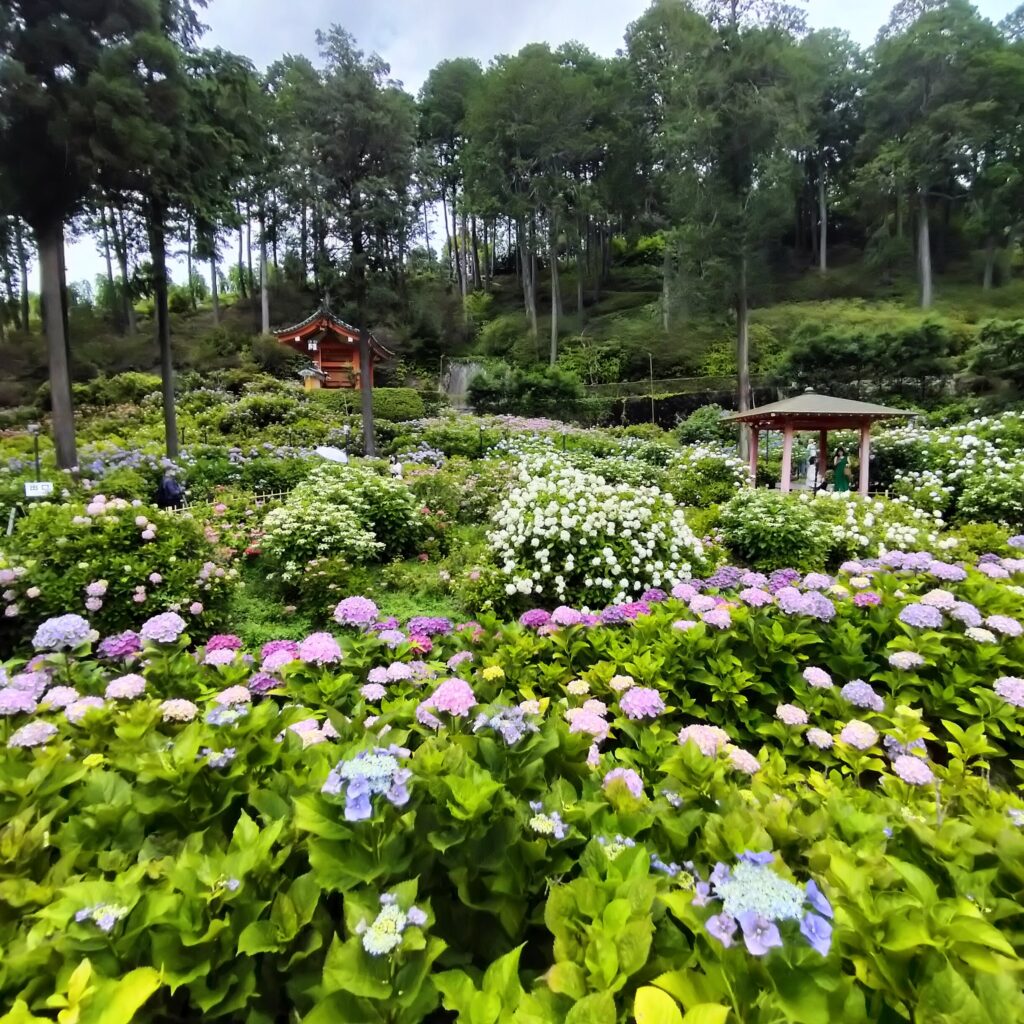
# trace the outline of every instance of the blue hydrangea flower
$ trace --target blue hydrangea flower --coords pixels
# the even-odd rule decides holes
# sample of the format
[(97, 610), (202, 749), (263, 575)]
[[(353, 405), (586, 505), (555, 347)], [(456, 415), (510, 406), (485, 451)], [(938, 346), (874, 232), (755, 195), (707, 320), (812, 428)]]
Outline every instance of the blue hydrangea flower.
[(402, 767), (399, 758), (408, 756), (408, 750), (393, 745), (387, 748), (377, 748), (359, 753), (347, 761), (340, 761), (331, 771), (322, 787), (322, 792), (329, 795), (345, 795), (345, 818), (349, 821), (365, 820), (371, 817), (373, 812), (372, 800), (373, 796), (382, 796), (395, 807), (405, 806), (409, 799), (407, 784), (412, 772)]
[(804, 892), (800, 887), (780, 877), (765, 863), (754, 863), (742, 860), (735, 866), (730, 878), (715, 884), (715, 895), (722, 900), (724, 911), (741, 921), (743, 914), (750, 912), (773, 921), (784, 920), (796, 920), (800, 918), (805, 900)]
[(533, 801), (528, 805), (534, 813), (529, 822), (530, 828), (539, 835), (552, 837), (557, 840), (564, 839), (567, 833), (567, 829), (558, 812), (544, 813), (542, 802)]
[(777, 925), (770, 919), (751, 910), (741, 913), (738, 918), (747, 950), (754, 956), (763, 956), (773, 948), (777, 948), (783, 946), (783, 941)]
[(808, 913), (801, 919), (800, 928), (801, 933), (816, 952), (823, 956), (827, 955), (831, 949), (832, 925), (823, 917), (812, 913)]
[(513, 746), (528, 733), (536, 733), (538, 729), (537, 725), (527, 719), (525, 711), (518, 707), (507, 707), (499, 705), (478, 714), (473, 726), (474, 734), (486, 728), (491, 729), (498, 733), (507, 746)]
[(217, 705), (209, 710), (205, 717), (206, 723), (214, 726), (231, 725), (244, 718), (249, 714), (249, 705)]

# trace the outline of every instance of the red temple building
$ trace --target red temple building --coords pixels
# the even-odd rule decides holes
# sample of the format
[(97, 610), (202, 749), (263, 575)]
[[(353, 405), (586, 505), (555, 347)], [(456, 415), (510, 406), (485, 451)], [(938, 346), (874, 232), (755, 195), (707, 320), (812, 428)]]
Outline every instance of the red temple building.
[[(319, 375), (307, 377), (307, 387), (360, 388), (359, 343), (359, 330), (334, 315), (325, 303), (304, 320), (293, 325), (273, 332), (279, 341), (310, 359)], [(381, 345), (371, 333), (369, 337), (371, 377), (371, 387), (373, 383), (373, 370), (376, 363), (393, 357), (393, 353)]]

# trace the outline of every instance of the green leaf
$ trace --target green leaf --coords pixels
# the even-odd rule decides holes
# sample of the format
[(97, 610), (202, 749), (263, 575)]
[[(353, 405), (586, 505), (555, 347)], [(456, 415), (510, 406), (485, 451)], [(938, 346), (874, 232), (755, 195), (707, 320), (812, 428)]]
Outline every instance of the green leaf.
[(132, 1024), (139, 1010), (162, 984), (160, 973), (153, 968), (145, 967), (132, 970), (117, 980), (105, 982), (82, 1010), (78, 1024)]
[(730, 1013), (730, 1008), (719, 1004), (704, 1003), (694, 1006), (688, 1010), (683, 1018), (683, 1024), (725, 1024)]
[(281, 945), (280, 930), (274, 922), (266, 920), (254, 921), (243, 929), (238, 939), (238, 954), (243, 955), (254, 955), (260, 953), (277, 951)]
[(956, 917), (949, 927), (950, 937), (957, 943), (964, 942), (989, 947), (1012, 958), (1016, 955), (1012, 946), (1002, 933), (992, 925), (982, 919), (964, 916)]
[(563, 961), (555, 964), (551, 967), (545, 976), (550, 989), (554, 992), (568, 996), (573, 999), (582, 999), (587, 990), (585, 974), (580, 966), (570, 961)]
[(634, 1016), (637, 1024), (682, 1024), (683, 1017), (675, 1001), (664, 991), (648, 986), (638, 989), (634, 1002)]
[(323, 989), (325, 993), (345, 992), (357, 997), (376, 999), (387, 999), (391, 994), (391, 986), (381, 972), (386, 971), (386, 965), (382, 966), (364, 954), (358, 939), (342, 942), (336, 935), (328, 951), (323, 970)]
[(609, 992), (602, 992), (589, 995), (576, 1002), (565, 1018), (565, 1024), (616, 1024), (617, 1016), (613, 995)]

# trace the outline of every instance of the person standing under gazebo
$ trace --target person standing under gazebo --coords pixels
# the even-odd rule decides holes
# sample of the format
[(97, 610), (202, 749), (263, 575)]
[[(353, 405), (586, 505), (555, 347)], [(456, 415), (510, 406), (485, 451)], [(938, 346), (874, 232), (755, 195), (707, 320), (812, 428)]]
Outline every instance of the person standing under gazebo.
[(849, 459), (844, 448), (840, 447), (836, 451), (833, 470), (833, 484), (835, 493), (850, 493), (850, 483), (851, 473)]

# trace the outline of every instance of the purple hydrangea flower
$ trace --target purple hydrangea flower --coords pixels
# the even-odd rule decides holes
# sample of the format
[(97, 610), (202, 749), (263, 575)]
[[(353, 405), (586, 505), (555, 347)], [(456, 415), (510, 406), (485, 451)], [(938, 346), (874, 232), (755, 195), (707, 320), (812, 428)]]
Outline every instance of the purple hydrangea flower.
[(85, 696), (65, 707), (65, 716), (71, 724), (80, 724), (91, 711), (103, 709), (106, 705), (102, 698), (94, 696)]
[(351, 596), (342, 600), (336, 607), (333, 614), (334, 619), (340, 624), (366, 628), (370, 626), (376, 621), (378, 614), (378, 608), (372, 600), (362, 596)]
[(979, 610), (972, 603), (960, 601), (955, 603), (947, 610), (950, 617), (960, 622), (967, 627), (978, 627), (982, 625), (983, 618)]
[(819, 689), (830, 689), (833, 685), (832, 677), (823, 669), (811, 666), (804, 669), (802, 674), (804, 679), (811, 687)]
[(941, 581), (946, 582), (957, 582), (965, 580), (968, 574), (961, 566), (943, 562), (938, 560), (934, 560), (927, 565), (927, 570), (932, 576)]
[(73, 650), (96, 639), (96, 635), (87, 620), (77, 614), (67, 614), (50, 618), (39, 625), (33, 637), (33, 646), (38, 651), (50, 651)]
[(135, 632), (130, 630), (110, 636), (101, 641), (98, 647), (98, 652), (101, 656), (112, 660), (117, 659), (123, 659), (139, 653), (142, 649), (141, 637)]
[(808, 715), (806, 711), (796, 705), (790, 704), (779, 704), (776, 709), (776, 718), (788, 726), (793, 727), (805, 725), (808, 723)]
[(750, 607), (759, 608), (774, 603), (774, 597), (765, 590), (754, 587), (747, 587), (739, 592), (738, 598)]
[(680, 746), (688, 742), (693, 742), (704, 756), (715, 757), (730, 741), (728, 734), (723, 730), (715, 726), (702, 724), (692, 724), (681, 729), (677, 738)]
[(890, 655), (888, 659), (890, 666), (901, 671), (909, 671), (915, 668), (921, 667), (925, 664), (925, 660), (920, 654), (910, 651), (897, 651)]
[(804, 614), (824, 622), (830, 622), (835, 617), (836, 611), (834, 603), (826, 596), (816, 591), (810, 591), (805, 596), (805, 605)]
[(219, 648), (212, 651), (208, 650), (203, 659), (203, 664), (212, 667), (232, 665), (235, 661), (236, 655), (236, 651), (230, 648)]
[(870, 685), (862, 680), (854, 680), (842, 687), (840, 693), (843, 699), (854, 706), (880, 712), (884, 710), (884, 700), (874, 691)]
[(778, 927), (774, 922), (752, 911), (747, 911), (739, 915), (739, 922), (747, 950), (753, 955), (762, 956), (766, 954), (773, 948), (781, 947), (783, 943)]
[(453, 631), (453, 625), (450, 619), (442, 617), (431, 617), (419, 616), (410, 619), (407, 626), (409, 633), (418, 636), (428, 637), (438, 635), (447, 635)]
[(7, 742), (8, 748), (32, 748), (45, 745), (59, 732), (55, 725), (39, 720), (31, 722), (12, 733)]
[(997, 679), (993, 686), (994, 693), (1008, 704), (1017, 707), (1024, 707), (1024, 678), (1005, 676)]
[(583, 618), (582, 613), (568, 606), (563, 605), (556, 608), (551, 615), (551, 622), (555, 625), (562, 627), (569, 627), (581, 624)]
[(408, 664), (401, 662), (394, 662), (386, 668), (386, 677), (388, 682), (406, 681), (413, 678), (415, 674), (415, 670), (412, 664)]
[(146, 688), (146, 680), (140, 675), (132, 673), (122, 676), (110, 682), (106, 688), (105, 693), (106, 699), (135, 700), (142, 696)]
[(156, 643), (173, 644), (177, 641), (186, 628), (186, 622), (180, 615), (174, 612), (166, 612), (154, 616), (147, 620), (143, 625), (140, 632), (142, 639)]
[(934, 773), (924, 759), (913, 755), (902, 754), (893, 761), (893, 770), (898, 777), (907, 784), (917, 786), (930, 785), (934, 780)]
[(215, 634), (209, 638), (205, 646), (207, 654), (213, 651), (222, 650), (236, 651), (241, 649), (242, 645), (242, 641), (238, 636), (231, 634)]
[(866, 591), (861, 591), (854, 595), (853, 600), (854, 605), (859, 608), (872, 607), (878, 606), (882, 603), (882, 599), (880, 595), (873, 591)]
[(729, 628), (732, 624), (731, 614), (727, 608), (719, 607), (703, 613), (700, 618), (705, 624), (720, 629), (724, 629)]
[(783, 586), (775, 592), (776, 601), (780, 609), (788, 615), (806, 614), (808, 607), (807, 595), (791, 586)]
[(279, 681), (274, 677), (265, 672), (257, 672), (252, 675), (248, 681), (248, 687), (251, 693), (258, 695), (265, 694), (279, 685)]
[(828, 732), (819, 728), (810, 728), (805, 735), (807, 742), (818, 749), (830, 749), (833, 745), (833, 738)]
[(8, 686), (0, 690), (0, 716), (10, 716), (18, 714), (33, 714), (37, 707), (37, 701), (31, 692)]
[(527, 611), (522, 614), (519, 619), (519, 623), (524, 627), (534, 629), (542, 627), (548, 624), (551, 620), (551, 616), (545, 609), (535, 608)]
[(705, 926), (708, 933), (728, 949), (733, 943), (737, 927), (737, 921), (727, 913), (723, 912), (709, 918)]
[(689, 602), (698, 592), (697, 588), (690, 583), (678, 583), (671, 589), (671, 596), (676, 599), (685, 602)]
[(458, 652), (450, 657), (446, 664), (447, 668), (451, 671), (455, 671), (460, 665), (473, 660), (473, 653), (469, 651), (464, 650)]
[(640, 776), (634, 769), (630, 769), (618, 767), (611, 770), (605, 774), (602, 785), (606, 790), (616, 781), (623, 783), (632, 796), (638, 799), (643, 797), (644, 791), (643, 781)]
[(426, 703), (430, 709), (447, 713), (455, 717), (464, 718), (468, 716), (470, 709), (477, 704), (472, 688), (463, 679), (452, 678), (443, 681), (435, 690)]
[(811, 572), (804, 577), (803, 584), (804, 588), (808, 590), (826, 590), (831, 587), (834, 581), (830, 576), (821, 573)]
[(984, 625), (994, 632), (1013, 638), (1020, 637), (1024, 632), (1024, 627), (1016, 620), (1008, 616), (1000, 615), (990, 615), (984, 619)]
[(367, 683), (360, 688), (360, 694), (364, 700), (371, 702), (376, 702), (382, 700), (387, 694), (386, 687), (378, 683)]
[(315, 632), (303, 639), (298, 646), (298, 657), (302, 662), (322, 665), (336, 663), (342, 659), (342, 653), (338, 642), (331, 634), (324, 632)]
[(393, 745), (387, 748), (378, 747), (358, 754), (348, 760), (340, 761), (331, 771), (322, 787), (322, 792), (331, 795), (345, 795), (345, 820), (358, 821), (369, 819), (373, 812), (372, 797), (381, 796), (395, 807), (403, 807), (409, 800), (407, 784), (412, 775), (411, 771), (402, 767), (400, 759), (410, 756), (408, 750)]
[(878, 733), (870, 724), (857, 720), (851, 720), (841, 731), (839, 737), (841, 741), (861, 751), (868, 749), (878, 741)]
[(941, 611), (937, 608), (919, 603), (914, 603), (906, 606), (901, 610), (898, 617), (900, 621), (914, 628), (927, 629), (940, 629), (943, 624), (943, 617)]
[(74, 687), (68, 686), (56, 686), (47, 691), (41, 700), (42, 704), (54, 709), (60, 710), (80, 699), (81, 695)]
[(831, 948), (832, 932), (832, 926), (825, 918), (816, 914), (808, 913), (802, 917), (800, 924), (800, 931), (811, 947), (822, 956), (827, 956)]
[(619, 698), (619, 706), (622, 712), (629, 718), (635, 720), (658, 717), (665, 709), (665, 704), (660, 694), (652, 688), (638, 687), (631, 687)]
[(820, 914), (829, 919), (833, 918), (833, 910), (829, 902), (813, 879), (809, 879), (805, 886), (805, 890), (808, 903)]
[(406, 635), (400, 630), (394, 629), (381, 630), (378, 634), (378, 638), (392, 650), (396, 648), (402, 643), (406, 641)]
[(654, 587), (646, 590), (641, 596), (641, 600), (649, 604), (661, 603), (668, 599), (668, 594), (661, 588)]
[(265, 644), (261, 650), (261, 659), (266, 659), (272, 655), (281, 652), (287, 652), (293, 658), (297, 657), (298, 647), (296, 641), (286, 640), (272, 640)]
[(478, 732), (484, 728), (490, 728), (498, 733), (507, 746), (514, 746), (527, 732), (538, 733), (538, 727), (527, 719), (527, 708), (521, 706), (513, 707), (496, 706), (487, 711), (479, 713), (474, 723), (473, 732)]

